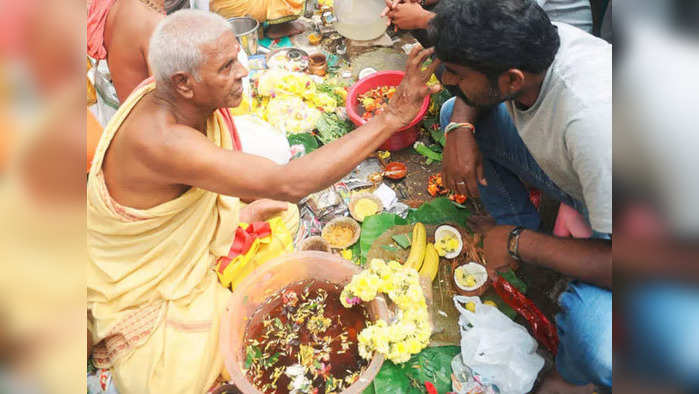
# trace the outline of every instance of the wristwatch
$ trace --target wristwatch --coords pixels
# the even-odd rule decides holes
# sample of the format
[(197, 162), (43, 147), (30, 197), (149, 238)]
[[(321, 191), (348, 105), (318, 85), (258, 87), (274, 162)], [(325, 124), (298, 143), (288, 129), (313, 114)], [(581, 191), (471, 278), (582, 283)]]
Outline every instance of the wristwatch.
[(525, 228), (521, 226), (517, 226), (513, 229), (512, 229), (508, 237), (507, 247), (508, 253), (514, 260), (520, 262), (521, 259), (518, 253), (518, 249), (519, 239), (520, 235)]

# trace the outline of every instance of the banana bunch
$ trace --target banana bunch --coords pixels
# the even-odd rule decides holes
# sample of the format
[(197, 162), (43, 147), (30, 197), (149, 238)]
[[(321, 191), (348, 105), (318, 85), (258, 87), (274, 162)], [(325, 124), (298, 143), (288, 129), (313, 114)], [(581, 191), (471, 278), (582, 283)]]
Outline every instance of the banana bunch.
[(418, 222), (414, 225), (412, 233), (412, 246), (408, 257), (404, 265), (419, 271), (423, 263), (426, 249), (426, 230), (424, 225)]
[(438, 271), (439, 261), (439, 256), (434, 244), (426, 242), (426, 230), (424, 225), (418, 222), (414, 225), (412, 235), (412, 246), (408, 257), (404, 265), (416, 270), (422, 275), (434, 280)]
[(439, 266), (439, 256), (434, 244), (428, 243), (426, 246), (425, 255), (422, 267), (419, 271), (420, 274), (428, 278), (432, 281), (434, 280), (437, 274)]

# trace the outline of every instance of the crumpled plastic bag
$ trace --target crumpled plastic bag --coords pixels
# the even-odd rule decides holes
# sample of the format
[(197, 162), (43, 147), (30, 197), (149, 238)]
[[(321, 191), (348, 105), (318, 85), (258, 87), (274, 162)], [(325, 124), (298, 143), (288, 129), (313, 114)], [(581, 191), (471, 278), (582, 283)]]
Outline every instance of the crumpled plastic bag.
[[(461, 354), (464, 364), (478, 374), (485, 385), (492, 384), (498, 388), (501, 394), (519, 394), (529, 392), (532, 388), (539, 372), (544, 365), (544, 359), (536, 353), (539, 344), (528, 332), (526, 328), (514, 322), (494, 306), (482, 304), (478, 297), (455, 296), (453, 300), (456, 308), (460, 312), (459, 327), (461, 334)], [(475, 313), (469, 310), (464, 306), (471, 301), (475, 306)]]

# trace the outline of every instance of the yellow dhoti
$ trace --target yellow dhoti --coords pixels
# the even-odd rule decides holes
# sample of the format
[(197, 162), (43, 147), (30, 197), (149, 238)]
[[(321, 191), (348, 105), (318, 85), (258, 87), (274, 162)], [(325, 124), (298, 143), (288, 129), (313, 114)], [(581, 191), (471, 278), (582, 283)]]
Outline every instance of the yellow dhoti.
[[(202, 393), (213, 384), (223, 365), (218, 346), (220, 317), (231, 292), (221, 286), (213, 269), (218, 258), (228, 254), (238, 223), (240, 203), (237, 198), (221, 195), (198, 188), (192, 188), (176, 199), (145, 210), (124, 207), (111, 198), (105, 184), (101, 168), (105, 152), (119, 127), (139, 100), (155, 87), (153, 82), (134, 91), (120, 108), (105, 129), (96, 150), (90, 171), (87, 194), (87, 240), (88, 254), (87, 287), (88, 326), (96, 346), (92, 356), (97, 367), (111, 368), (117, 389), (122, 393)], [(221, 148), (232, 149), (232, 140), (223, 117), (217, 111), (207, 122), (207, 137)]]

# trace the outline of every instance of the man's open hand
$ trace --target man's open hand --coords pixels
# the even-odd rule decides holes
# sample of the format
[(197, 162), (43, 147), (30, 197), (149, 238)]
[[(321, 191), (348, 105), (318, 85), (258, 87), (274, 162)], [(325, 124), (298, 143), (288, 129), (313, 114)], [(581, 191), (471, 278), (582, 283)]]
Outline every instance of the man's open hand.
[(424, 49), (418, 45), (411, 52), (408, 59), (406, 69), (406, 74), (391, 100), (390, 100), (385, 112), (387, 118), (392, 125), (402, 128), (410, 124), (418, 113), (424, 99), (426, 95), (437, 93), (442, 89), (439, 84), (429, 87), (426, 84), (429, 79), (440, 62), (436, 59), (427, 67), (423, 71), (422, 66), (425, 60), (434, 52), (434, 48)]

